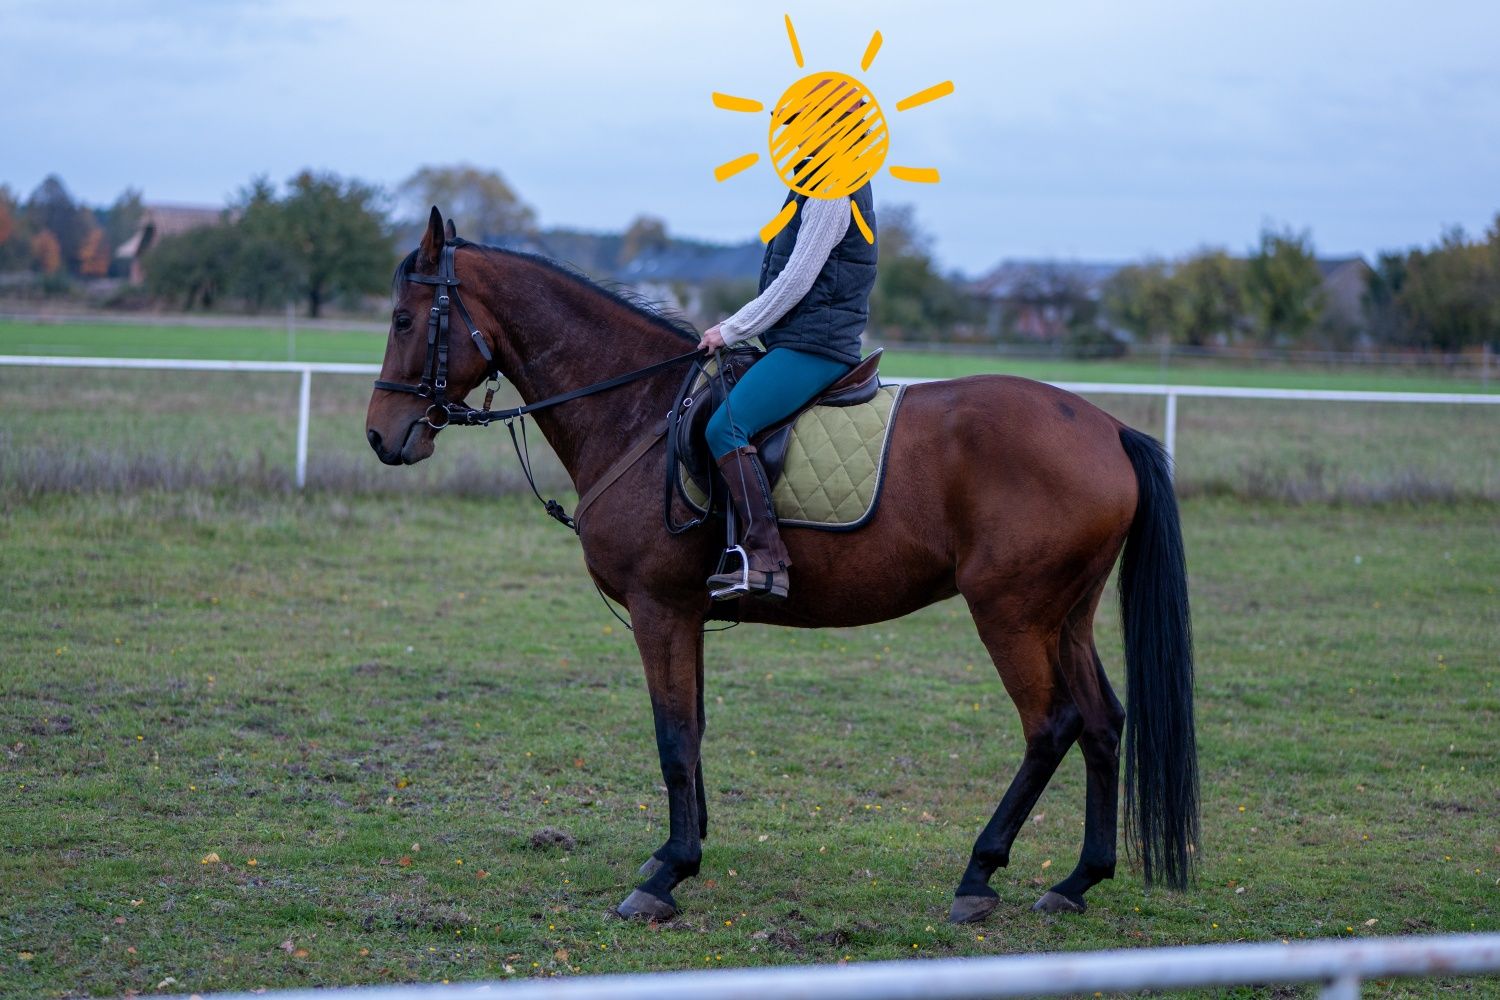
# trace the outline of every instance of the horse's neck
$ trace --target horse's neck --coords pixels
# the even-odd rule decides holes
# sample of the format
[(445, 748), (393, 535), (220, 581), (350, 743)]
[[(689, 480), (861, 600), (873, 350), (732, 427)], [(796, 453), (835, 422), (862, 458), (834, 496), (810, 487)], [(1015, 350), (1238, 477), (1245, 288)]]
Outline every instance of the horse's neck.
[[(496, 303), (495, 311), (506, 328), (502, 340), (502, 369), (527, 403), (586, 386), (670, 358), (691, 348), (691, 343), (614, 300), (546, 267), (511, 256), (503, 262), (504, 270), (522, 272), (503, 275), (495, 285), (505, 300)], [(533, 417), (580, 492), (595, 483), (618, 457), (665, 415), (684, 369), (674, 367), (652, 377), (536, 412)]]

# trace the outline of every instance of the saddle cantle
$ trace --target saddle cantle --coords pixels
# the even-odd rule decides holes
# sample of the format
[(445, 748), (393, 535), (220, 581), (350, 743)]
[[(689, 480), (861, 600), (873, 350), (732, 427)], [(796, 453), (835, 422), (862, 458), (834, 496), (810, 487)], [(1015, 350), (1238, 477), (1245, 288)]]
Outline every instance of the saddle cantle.
[[(759, 453), (783, 523), (835, 529), (858, 527), (873, 511), (884, 464), (884, 456), (901, 389), (881, 386), (877, 369), (882, 351), (878, 348), (849, 372), (787, 418), (750, 438)], [(717, 379), (717, 368), (689, 379), (669, 426), (673, 492), (691, 509), (701, 514), (715, 492), (711, 477), (716, 474), (705, 438), (706, 425), (722, 398), (764, 353), (738, 349), (723, 353), (724, 380)], [(821, 478), (828, 473), (843, 485), (843, 501), (832, 498)], [(799, 472), (796, 482), (783, 481), (790, 453), (798, 456)], [(842, 448), (850, 461), (863, 464), (855, 470), (833, 468), (844, 458)]]

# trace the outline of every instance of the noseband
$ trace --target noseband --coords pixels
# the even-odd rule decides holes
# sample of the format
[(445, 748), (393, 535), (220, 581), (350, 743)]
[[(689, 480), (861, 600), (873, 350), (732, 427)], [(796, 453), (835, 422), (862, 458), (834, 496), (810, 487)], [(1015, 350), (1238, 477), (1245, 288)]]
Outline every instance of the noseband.
[(485, 362), (487, 384), (484, 411), (488, 411), (500, 378), (490, 347), (473, 322), (458, 293), (459, 281), (456, 277), (454, 261), (457, 244), (450, 241), (445, 243), (441, 252), (438, 272), (435, 276), (410, 273), (405, 278), (409, 282), (433, 286), (433, 302), (430, 308), (427, 331), (427, 353), (420, 381), (416, 385), (380, 379), (374, 382), (375, 388), (411, 394), (431, 401), (422, 419), (435, 429), (441, 429), (456, 419), (467, 423), (466, 417), (475, 412), (461, 401), (451, 401), (447, 399), (450, 317), (454, 306)]

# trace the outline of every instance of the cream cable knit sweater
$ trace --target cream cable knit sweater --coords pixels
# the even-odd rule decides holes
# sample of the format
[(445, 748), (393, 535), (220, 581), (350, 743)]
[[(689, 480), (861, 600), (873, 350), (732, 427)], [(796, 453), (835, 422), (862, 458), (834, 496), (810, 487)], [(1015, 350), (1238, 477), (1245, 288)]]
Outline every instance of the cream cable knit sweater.
[(784, 268), (758, 296), (720, 324), (720, 332), (727, 346), (765, 332), (780, 319), (808, 293), (835, 246), (843, 239), (852, 220), (850, 205), (848, 198), (825, 199), (809, 197), (801, 207), (802, 218), (792, 252)]

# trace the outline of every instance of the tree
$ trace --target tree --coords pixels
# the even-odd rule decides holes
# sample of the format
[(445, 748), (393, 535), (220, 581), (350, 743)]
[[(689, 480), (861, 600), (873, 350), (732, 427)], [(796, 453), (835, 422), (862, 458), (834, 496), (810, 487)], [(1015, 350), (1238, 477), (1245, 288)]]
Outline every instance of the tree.
[(1158, 261), (1149, 261), (1142, 264), (1123, 267), (1109, 278), (1103, 289), (1103, 308), (1107, 319), (1118, 327), (1130, 332), (1141, 342), (1171, 338), (1173, 332), (1182, 327), (1181, 308), (1165, 263)]
[(1414, 250), (1406, 257), (1404, 280), (1395, 297), (1399, 314), (1405, 321), (1398, 335), (1399, 341), (1411, 346), (1444, 351), (1458, 351), (1494, 340), (1500, 332), (1500, 320), (1495, 303), (1500, 294), (1500, 255), (1490, 243), (1470, 243), (1461, 229), (1453, 228), (1444, 234), (1438, 245), (1426, 251)]
[(28, 199), (25, 211), (34, 231), (49, 231), (57, 242), (61, 261), (76, 262), (92, 222), (89, 212), (74, 202), (63, 183), (56, 175), (49, 175)]
[(278, 202), (275, 185), (266, 176), (254, 177), (238, 196), (239, 220), (234, 224), (237, 232), (235, 261), (230, 276), (230, 287), (234, 294), (244, 299), (250, 311), (257, 312), (267, 307), (291, 302), (305, 295), (301, 256), (291, 248), (295, 236), (288, 225), (283, 205)]
[(1368, 280), (1364, 301), (1364, 310), (1371, 337), (1378, 344), (1396, 344), (1405, 341), (1408, 322), (1400, 299), (1408, 273), (1408, 255), (1396, 252), (1380, 254)]
[(1317, 266), (1308, 232), (1277, 231), (1262, 229), (1258, 250), (1247, 260), (1245, 268), (1245, 296), (1253, 317), (1254, 328), (1261, 343), (1270, 347), (1283, 338), (1295, 342), (1302, 340), (1317, 323), (1323, 309), (1322, 276)]
[(273, 202), (263, 181), (250, 195), (241, 226), (243, 232), (275, 241), (286, 254), (300, 294), (307, 300), (309, 317), (319, 317), (324, 304), (333, 296), (377, 292), (384, 289), (393, 257), (377, 189), (354, 179), (345, 180), (334, 174), (305, 171), (291, 179), (285, 199)]
[(95, 226), (87, 232), (79, 252), (78, 265), (79, 274), (84, 277), (103, 277), (108, 274), (113, 255), (106, 241), (104, 228)]
[(6, 185), (0, 185), (0, 273), (27, 270), (32, 264), (31, 239), (33, 232), (13, 192)]
[(1484, 343), (1488, 345), (1492, 351), (1500, 344), (1500, 212), (1498, 212), (1487, 235), (1487, 246), (1489, 253), (1488, 287), (1490, 306), (1489, 329), (1485, 336)]
[(535, 228), (535, 214), (498, 172), (482, 170), (469, 164), (438, 167), (424, 166), (400, 185), (398, 192), (405, 207), (424, 224), (431, 206), (438, 206), (446, 217), (454, 220), (459, 234), (480, 242), (494, 242), (509, 237), (531, 234)]
[(231, 292), (242, 238), (234, 226), (226, 225), (200, 227), (159, 240), (151, 249), (146, 276), (147, 289), (154, 296), (173, 300), (184, 310), (212, 308)]
[(14, 201), (9, 197), (9, 189), (0, 185), (0, 245), (5, 244), (11, 237), (15, 230)]
[(1241, 322), (1243, 314), (1243, 262), (1235, 260), (1222, 250), (1204, 249), (1177, 264), (1171, 278), (1171, 290), (1180, 307), (1174, 316), (1173, 341), (1192, 346), (1204, 346), (1216, 338), (1231, 338)]
[(51, 231), (44, 229), (32, 236), (30, 243), (31, 256), (37, 270), (46, 276), (53, 276), (61, 269), (62, 257), (59, 241)]
[(619, 264), (623, 266), (628, 264), (644, 253), (666, 249), (670, 244), (664, 221), (656, 216), (640, 215), (632, 222), (623, 235), (619, 255)]
[(758, 278), (719, 278), (707, 280), (701, 288), (698, 319), (706, 326), (732, 315), (748, 302), (752, 301), (758, 295)]
[(946, 333), (956, 323), (972, 318), (974, 306), (958, 285), (938, 272), (930, 253), (930, 239), (918, 226), (911, 205), (898, 205), (883, 209), (878, 220), (879, 266), (870, 301), (871, 326), (887, 337), (920, 340), (934, 339)]

